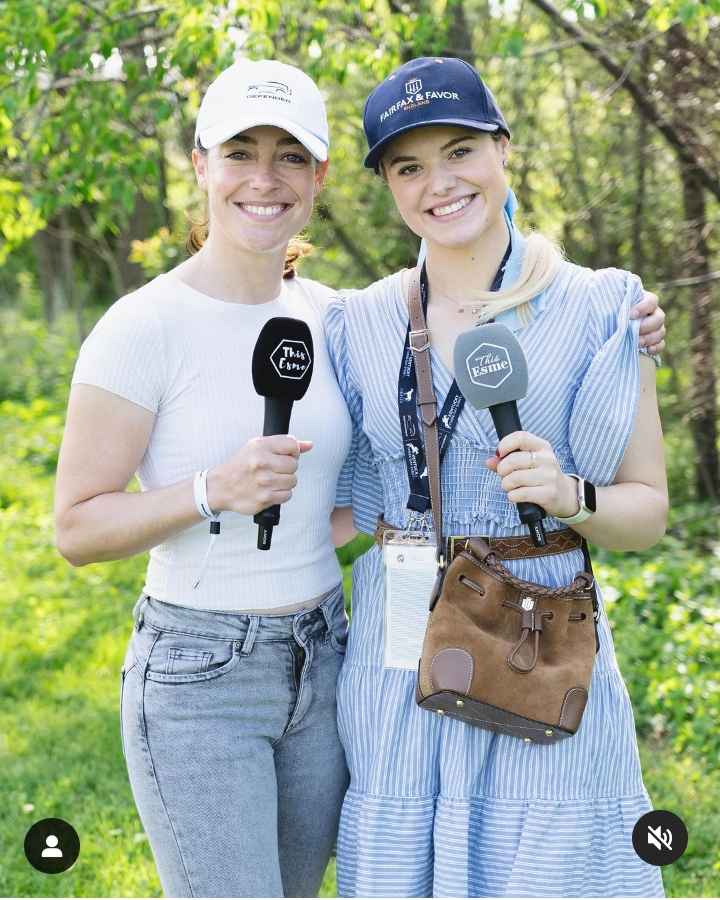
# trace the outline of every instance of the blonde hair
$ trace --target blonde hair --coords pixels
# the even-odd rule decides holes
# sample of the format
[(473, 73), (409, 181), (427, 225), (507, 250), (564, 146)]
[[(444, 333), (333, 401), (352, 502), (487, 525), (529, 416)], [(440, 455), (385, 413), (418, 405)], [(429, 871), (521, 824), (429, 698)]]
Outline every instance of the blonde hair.
[(497, 315), (512, 308), (517, 308), (518, 319), (523, 326), (532, 322), (533, 316), (530, 301), (549, 286), (557, 274), (564, 259), (564, 255), (559, 245), (538, 232), (532, 232), (527, 236), (522, 268), (518, 281), (508, 289), (494, 292), (488, 291), (472, 292), (472, 303), (489, 303), (492, 307), (484, 311), (478, 319), (478, 323), (482, 324)]
[[(534, 232), (527, 235), (522, 269), (517, 282), (507, 289), (498, 291), (473, 291), (463, 297), (464, 305), (486, 304), (485, 309), (477, 318), (476, 324), (485, 324), (499, 314), (513, 308), (518, 308), (518, 320), (524, 326), (533, 321), (533, 312), (530, 301), (548, 287), (552, 282), (565, 258), (562, 250), (558, 244), (541, 234)], [(413, 279), (419, 281), (420, 267), (410, 270), (405, 270), (404, 285), (406, 290)]]

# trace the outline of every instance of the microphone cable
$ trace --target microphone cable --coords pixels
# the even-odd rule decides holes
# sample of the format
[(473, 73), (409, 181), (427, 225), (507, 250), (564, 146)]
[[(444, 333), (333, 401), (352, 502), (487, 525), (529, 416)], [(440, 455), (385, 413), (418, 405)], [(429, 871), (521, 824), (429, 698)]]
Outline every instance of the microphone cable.
[(210, 536), (209, 544), (196, 581), (193, 585), (193, 590), (197, 589), (205, 572), (214, 545), (221, 530), (220, 513), (214, 514), (210, 507), (207, 496), (207, 478), (208, 470), (203, 470), (195, 473), (193, 483), (193, 491), (196, 508), (203, 517), (210, 520), (209, 532)]

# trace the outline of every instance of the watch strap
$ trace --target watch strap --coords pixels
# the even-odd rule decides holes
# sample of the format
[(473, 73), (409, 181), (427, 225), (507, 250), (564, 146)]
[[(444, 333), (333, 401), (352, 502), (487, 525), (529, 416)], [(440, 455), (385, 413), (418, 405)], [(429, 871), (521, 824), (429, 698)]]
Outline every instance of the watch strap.
[(566, 473), (577, 481), (577, 492), (579, 508), (578, 512), (572, 516), (566, 517), (554, 516), (558, 521), (568, 525), (579, 524), (585, 521), (593, 515), (593, 511), (586, 507), (584, 501), (584, 479), (580, 476), (574, 473)]

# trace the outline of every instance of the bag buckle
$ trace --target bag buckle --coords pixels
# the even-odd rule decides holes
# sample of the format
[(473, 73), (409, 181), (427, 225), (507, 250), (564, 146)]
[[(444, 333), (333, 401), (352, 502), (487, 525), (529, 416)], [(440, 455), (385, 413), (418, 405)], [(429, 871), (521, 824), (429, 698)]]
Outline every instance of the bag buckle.
[[(421, 352), (426, 350), (430, 347), (429, 331), (426, 327), (426, 329), (410, 330), (409, 335), (409, 346), (413, 352)], [(422, 346), (415, 346), (414, 340), (416, 336), (423, 336), (424, 342)]]
[(454, 535), (448, 537), (448, 562), (450, 562), (454, 559), (457, 552), (461, 552), (468, 548), (468, 536), (458, 536)]

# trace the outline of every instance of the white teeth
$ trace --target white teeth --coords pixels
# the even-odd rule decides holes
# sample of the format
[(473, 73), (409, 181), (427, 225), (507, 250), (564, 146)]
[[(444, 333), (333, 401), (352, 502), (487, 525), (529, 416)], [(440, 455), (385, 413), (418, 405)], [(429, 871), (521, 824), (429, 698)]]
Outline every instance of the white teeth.
[(286, 205), (261, 206), (246, 204), (240, 204), (243, 209), (255, 215), (270, 217), (278, 214), (283, 211)]
[(473, 197), (466, 196), (455, 202), (446, 206), (438, 207), (431, 210), (431, 213), (435, 216), (445, 216), (458, 211), (468, 205), (471, 201)]

